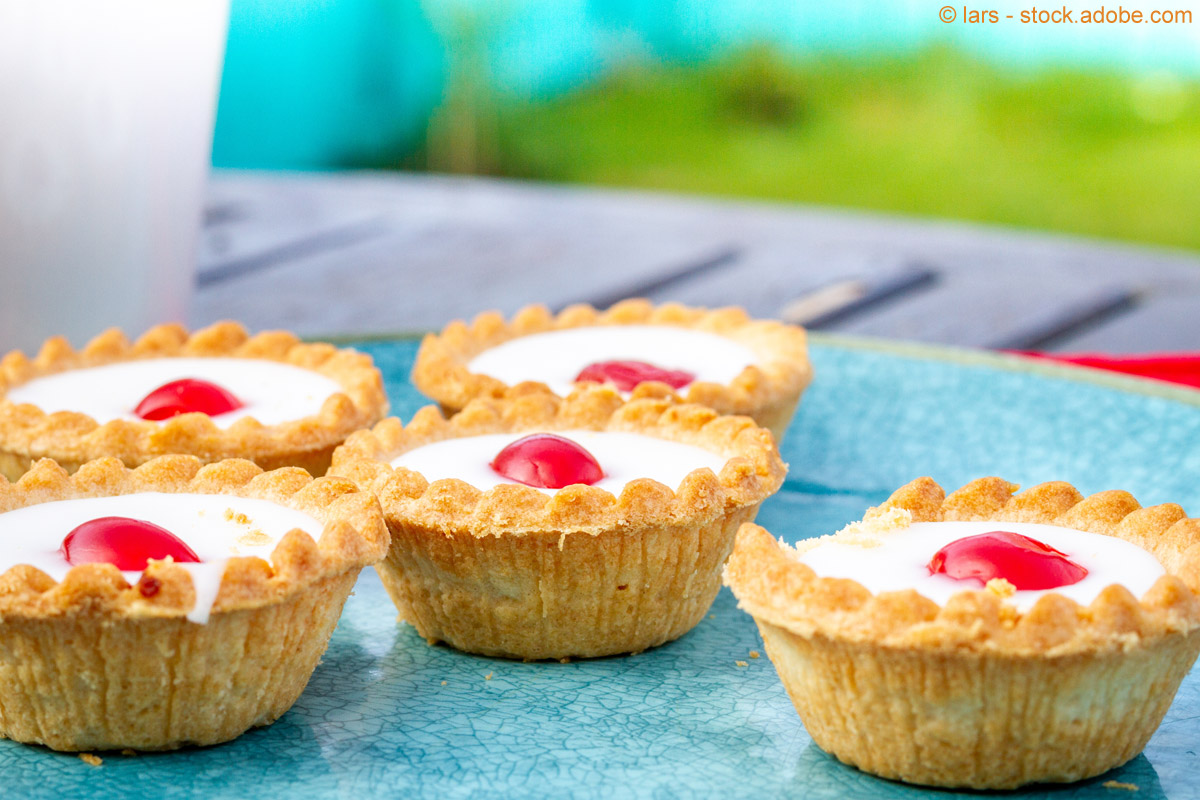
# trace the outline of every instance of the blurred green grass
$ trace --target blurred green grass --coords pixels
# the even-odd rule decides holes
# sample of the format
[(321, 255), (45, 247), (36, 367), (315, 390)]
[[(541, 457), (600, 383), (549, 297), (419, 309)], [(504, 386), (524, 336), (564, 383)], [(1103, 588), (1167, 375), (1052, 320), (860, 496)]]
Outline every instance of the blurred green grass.
[[(888, 58), (828, 58), (794, 62), (767, 48), (754, 48), (702, 66), (627, 66), (598, 84), (549, 100), (468, 110), (476, 144), (469, 170), (524, 178), (811, 203), (961, 219), (1200, 249), (1200, 85), (1168, 75), (1134, 76), (1067, 71), (1004, 71), (945, 48)], [(454, 170), (453, 162), (429, 165)]]

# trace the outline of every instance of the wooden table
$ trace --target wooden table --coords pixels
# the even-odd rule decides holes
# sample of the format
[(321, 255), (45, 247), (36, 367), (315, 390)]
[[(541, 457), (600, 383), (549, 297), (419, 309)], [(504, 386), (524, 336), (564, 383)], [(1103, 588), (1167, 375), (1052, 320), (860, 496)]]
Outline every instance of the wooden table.
[(536, 301), (556, 309), (579, 301), (605, 306), (628, 295), (704, 305), (740, 304), (756, 315), (783, 316), (817, 329), (966, 346), (1131, 352), (1195, 349), (1200, 345), (1200, 254), (977, 225), (818, 208), (495, 180), (397, 173), (288, 174), (224, 172), (212, 179), (201, 248), (199, 286), (192, 323), (235, 317), (253, 328), (284, 327), (308, 336), (368, 334), (440, 328), (447, 321), (495, 308), (508, 313)]

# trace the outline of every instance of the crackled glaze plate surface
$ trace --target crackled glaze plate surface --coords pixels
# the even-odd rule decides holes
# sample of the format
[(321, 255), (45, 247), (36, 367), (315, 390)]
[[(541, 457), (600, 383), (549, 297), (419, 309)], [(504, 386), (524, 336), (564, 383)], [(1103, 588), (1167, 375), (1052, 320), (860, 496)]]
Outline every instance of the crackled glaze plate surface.
[[(943, 797), (954, 796), (875, 779), (824, 756), (805, 733), (767, 658), (748, 657), (762, 646), (753, 624), (723, 589), (709, 617), (677, 642), (636, 656), (569, 663), (520, 663), (475, 657), (428, 645), (396, 616), (373, 572), (364, 573), (321, 664), (296, 706), (278, 722), (221, 746), (162, 754), (105, 755), (101, 767), (41, 748), (0, 741), (1, 784), (10, 796), (173, 797), (373, 796), (509, 797)], [(782, 448), (791, 470), (783, 490), (763, 506), (758, 522), (789, 540), (832, 532), (914, 477), (928, 474), (950, 489), (981, 475), (999, 475), (1024, 485), (1055, 479), (1072, 481), (1085, 493), (1125, 487), (1145, 505), (1177, 501), (1193, 516), (1200, 515), (1200, 393), (985, 354), (818, 337), (812, 350), (818, 373)], [(1105, 776), (1068, 787), (1038, 787), (1014, 796), (1200, 798), (1200, 676), (1193, 670), (1144, 754)], [(406, 380), (417, 342), (406, 339), (359, 343), (385, 371), (393, 412), (406, 419), (424, 402)]]

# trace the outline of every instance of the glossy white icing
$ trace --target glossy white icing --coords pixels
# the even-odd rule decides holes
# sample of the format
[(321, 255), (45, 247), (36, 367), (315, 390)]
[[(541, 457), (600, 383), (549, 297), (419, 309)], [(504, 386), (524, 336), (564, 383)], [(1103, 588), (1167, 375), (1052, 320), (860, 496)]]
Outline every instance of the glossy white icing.
[(1103, 588), (1115, 583), (1123, 585), (1140, 598), (1166, 570), (1149, 552), (1119, 538), (1050, 525), (988, 521), (914, 523), (908, 526), (878, 533), (878, 545), (866, 547), (840, 542), (833, 537), (824, 537), (813, 547), (801, 541), (799, 558), (821, 576), (853, 579), (874, 593), (912, 588), (936, 603), (943, 604), (958, 591), (983, 589), (977, 580), (957, 580), (942, 574), (930, 575), (927, 563), (944, 545), (961, 538), (997, 530), (1009, 531), (1027, 536), (1054, 547), (1088, 570), (1088, 575), (1078, 583), (1050, 590), (1020, 590), (1007, 600), (1022, 610), (1029, 610), (1043, 594), (1052, 591), (1086, 605), (1092, 602)]
[(728, 384), (748, 366), (759, 361), (753, 350), (728, 338), (707, 332), (666, 325), (620, 325), (575, 328), (520, 337), (484, 351), (469, 362), (467, 367), (472, 373), (489, 375), (511, 385), (526, 381), (539, 381), (564, 397), (574, 388), (574, 379), (585, 366), (597, 362), (619, 360), (639, 360), (667, 369), (685, 370), (695, 375), (698, 381)]
[[(628, 482), (640, 478), (651, 478), (675, 490), (690, 472), (706, 467), (718, 474), (728, 459), (718, 454), (695, 446), (632, 433), (574, 430), (554, 432), (580, 444), (594, 456), (606, 475), (594, 485), (618, 496)], [(490, 463), (504, 447), (529, 433), (485, 435), (452, 439), (434, 443), (403, 453), (391, 462), (392, 466), (401, 466), (420, 473), (430, 482), (441, 479), (458, 478), (483, 491), (504, 483), (516, 483), (491, 469)], [(551, 495), (555, 490), (541, 489)]]
[[(300, 528), (318, 540), (324, 527), (318, 520), (298, 511), (264, 500), (223, 495), (143, 493), (112, 497), (76, 499), (45, 503), (0, 513), (0, 574), (19, 563), (32, 565), (61, 581), (71, 567), (59, 550), (65, 536), (79, 524), (108, 515), (129, 517), (157, 524), (184, 540), (202, 560), (199, 564), (180, 564), (191, 573), (196, 593), (196, 604), (186, 617), (196, 623), (206, 623), (217, 594), (227, 559), (232, 556), (257, 556), (267, 560), (278, 541), (290, 530)], [(122, 573), (132, 585), (139, 579), (140, 571)]]
[(233, 393), (245, 405), (241, 409), (213, 417), (214, 424), (224, 428), (244, 417), (250, 416), (267, 426), (315, 415), (328, 397), (344, 390), (334, 381), (310, 370), (286, 364), (259, 359), (227, 358), (157, 358), (68, 371), (39, 378), (15, 387), (8, 392), (7, 399), (15, 403), (32, 403), (48, 413), (60, 411), (82, 412), (102, 423), (117, 419), (137, 420), (132, 411), (147, 394), (166, 383), (183, 378), (197, 378), (215, 383)]

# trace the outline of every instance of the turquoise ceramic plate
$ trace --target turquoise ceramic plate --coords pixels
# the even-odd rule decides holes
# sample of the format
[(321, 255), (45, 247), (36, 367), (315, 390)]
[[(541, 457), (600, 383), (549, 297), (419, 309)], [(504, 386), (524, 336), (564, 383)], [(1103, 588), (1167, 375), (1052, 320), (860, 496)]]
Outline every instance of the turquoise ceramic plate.
[[(416, 795), (444, 797), (804, 796), (809, 798), (950, 796), (872, 778), (823, 755), (805, 734), (767, 658), (748, 658), (761, 644), (754, 626), (724, 590), (706, 620), (681, 640), (638, 656), (569, 663), (519, 663), (475, 657), (428, 645), (401, 623), (372, 572), (363, 576), (322, 663), (296, 706), (278, 722), (222, 746), (163, 754), (105, 755), (102, 767), (40, 748), (0, 741), (0, 775), (11, 796), (174, 797)], [(1086, 493), (1112, 488), (1130, 489), (1144, 504), (1178, 501), (1193, 515), (1200, 514), (1200, 393), (975, 353), (823, 338), (814, 345), (817, 376), (783, 447), (791, 472), (783, 490), (764, 505), (758, 522), (789, 539), (832, 532), (915, 476), (929, 475), (950, 488), (982, 475), (999, 475), (1026, 485), (1055, 478), (1071, 481)], [(1068, 787), (1041, 787), (1017, 796), (1200, 798), (1200, 678), (1192, 674), (1144, 754), (1105, 776)], [(416, 343), (400, 340), (362, 343), (385, 372), (394, 412), (407, 419), (423, 402), (406, 381)], [(1137, 794), (1104, 785), (1107, 780), (1138, 786)]]

